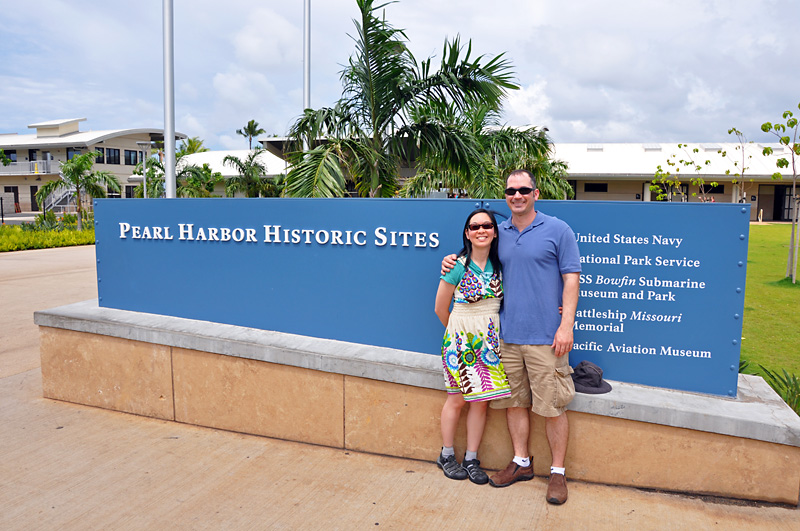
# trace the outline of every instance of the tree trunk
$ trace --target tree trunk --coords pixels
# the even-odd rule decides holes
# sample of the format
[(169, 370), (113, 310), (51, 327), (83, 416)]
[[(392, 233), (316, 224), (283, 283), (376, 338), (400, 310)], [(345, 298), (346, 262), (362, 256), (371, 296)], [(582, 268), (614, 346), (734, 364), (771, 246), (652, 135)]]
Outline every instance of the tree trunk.
[(77, 227), (78, 231), (82, 231), (82, 211), (81, 196), (81, 192), (79, 188), (76, 188), (76, 199), (77, 221)]
[(800, 208), (800, 201), (794, 199), (794, 218), (792, 224), (792, 244), (790, 247), (790, 254), (793, 250), (793, 255), (790, 256), (792, 268), (791, 275), (793, 285), (796, 283), (798, 252), (798, 239), (800, 239), (800, 231), (798, 231), (798, 216)]
[(796, 283), (797, 259), (798, 213), (798, 207), (800, 207), (800, 203), (796, 195), (796, 175), (793, 180), (791, 201), (792, 207), (791, 217), (792, 226), (790, 238), (789, 253), (787, 261), (786, 277), (791, 277), (792, 283)]

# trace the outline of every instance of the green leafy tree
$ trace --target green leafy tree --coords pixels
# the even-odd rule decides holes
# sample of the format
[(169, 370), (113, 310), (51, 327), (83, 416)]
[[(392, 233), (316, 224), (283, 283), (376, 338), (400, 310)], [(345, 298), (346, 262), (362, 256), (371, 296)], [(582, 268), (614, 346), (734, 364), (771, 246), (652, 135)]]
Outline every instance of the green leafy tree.
[(249, 149), (253, 150), (252, 145), (252, 139), (267, 132), (259, 126), (259, 124), (254, 120), (250, 119), (244, 128), (236, 130), (236, 134), (240, 135), (248, 139), (249, 145)]
[(3, 166), (8, 166), (12, 161), (11, 159), (6, 156), (3, 149), (0, 149), (0, 164), (1, 162)]
[(262, 148), (257, 148), (249, 152), (247, 156), (243, 159), (233, 155), (224, 156), (223, 163), (237, 170), (238, 175), (228, 178), (226, 185), (226, 195), (230, 197), (237, 192), (242, 192), (247, 198), (264, 197), (275, 197), (281, 191), (276, 189), (276, 180), (267, 177), (267, 168), (259, 159), (260, 155), (266, 151)]
[[(788, 148), (790, 153), (790, 159), (781, 156), (776, 162), (777, 167), (783, 169), (788, 168), (791, 164), (792, 172), (792, 188), (791, 197), (793, 202), (792, 215), (792, 227), (789, 248), (789, 254), (787, 262), (786, 277), (791, 276), (792, 283), (796, 283), (797, 271), (798, 247), (800, 235), (798, 231), (798, 218), (800, 207), (800, 199), (797, 192), (797, 158), (800, 154), (800, 145), (798, 141), (798, 121), (788, 109), (782, 116), (786, 123), (775, 123), (765, 122), (761, 127), (763, 132), (770, 133), (778, 137), (779, 143)], [(763, 156), (772, 155), (774, 151), (771, 147), (764, 147)], [(773, 179), (779, 180), (783, 178), (780, 172), (773, 173)]]
[[(703, 169), (712, 163), (709, 159), (703, 160), (699, 155), (701, 150), (697, 147), (692, 148), (687, 144), (679, 143), (677, 146), (683, 154), (672, 153), (665, 163), (669, 166), (666, 170), (659, 164), (651, 183), (650, 190), (655, 193), (658, 201), (667, 200), (672, 201), (674, 195), (678, 195), (681, 201), (685, 200), (682, 196), (684, 195), (681, 186), (684, 181), (681, 170), (688, 170), (689, 175), (688, 181), (699, 189), (701, 201), (705, 202), (709, 201), (706, 191), (706, 182), (703, 173)], [(718, 182), (714, 181), (707, 183), (713, 187), (718, 186)], [(698, 196), (694, 191), (691, 196)]]
[(419, 169), (447, 173), (461, 173), (470, 182), (477, 178), (471, 173), (477, 166), (473, 161), (480, 156), (480, 148), (473, 135), (458, 127), (453, 120), (445, 121), (441, 119), (449, 106), (462, 112), (480, 103), (492, 109), (498, 108), (507, 89), (515, 89), (509, 63), (500, 55), (488, 60), (481, 56), (472, 59), (471, 42), (464, 50), (459, 39), (445, 41), (441, 62), (436, 69), (430, 58), (418, 63), (406, 46), (407, 38), (403, 30), (397, 29), (376, 13), (387, 4), (375, 5), (374, 0), (357, 0), (361, 19), (356, 20), (355, 51), (341, 74), (344, 95), (332, 107), (306, 110), (290, 129), (291, 147), (288, 159), (293, 164), (286, 179), (285, 195), (297, 197), (340, 197), (352, 192), (364, 197), (391, 197), (397, 193), (399, 166), (413, 167), (414, 161), (425, 161)]
[[(733, 158), (724, 150), (717, 151), (721, 156), (727, 159), (732, 163), (734, 170), (726, 169), (726, 175), (732, 176), (732, 184), (738, 185), (738, 192), (739, 202), (744, 202), (746, 197), (746, 189), (747, 181), (745, 175), (748, 168), (747, 162), (753, 157), (746, 150), (747, 144), (752, 144), (742, 132), (734, 127), (728, 130), (728, 135), (732, 134), (736, 136), (738, 145), (735, 148), (737, 157)], [(752, 178), (749, 182), (753, 182)]]
[[(717, 181), (706, 182), (704, 170), (712, 163), (710, 159), (704, 159), (700, 156), (701, 148), (682, 143), (677, 145), (683, 154), (671, 154), (666, 163), (667, 168), (658, 166), (650, 187), (651, 191), (656, 193), (656, 200), (671, 200), (675, 194), (683, 201), (681, 186), (686, 179), (692, 185), (698, 187), (699, 193), (695, 192), (690, 193), (692, 197), (700, 197), (702, 202), (708, 202), (707, 185), (714, 187), (719, 186)], [(736, 153), (730, 153), (726, 150), (720, 149), (716, 151), (733, 169), (727, 168), (724, 174), (731, 177), (732, 184), (738, 187), (738, 194), (741, 203), (746, 196), (746, 172), (749, 168), (748, 162), (752, 157), (746, 149), (747, 145), (753, 143), (740, 131), (734, 127), (728, 130), (728, 134), (734, 134), (737, 138)], [(687, 179), (682, 177), (689, 173)]]
[(83, 215), (82, 202), (82, 195), (87, 195), (91, 198), (105, 197), (107, 188), (118, 193), (120, 189), (120, 184), (114, 175), (105, 171), (93, 171), (93, 165), (97, 156), (96, 152), (91, 151), (78, 155), (65, 162), (61, 162), (61, 178), (45, 183), (36, 194), (37, 200), (40, 204), (44, 204), (44, 202), (49, 195), (58, 190), (65, 189), (73, 190), (76, 201), (78, 230), (82, 230), (82, 219)]
[(203, 140), (199, 139), (199, 137), (192, 137), (182, 141), (180, 146), (176, 154), (176, 158), (191, 154), (205, 152), (210, 150), (203, 145)]

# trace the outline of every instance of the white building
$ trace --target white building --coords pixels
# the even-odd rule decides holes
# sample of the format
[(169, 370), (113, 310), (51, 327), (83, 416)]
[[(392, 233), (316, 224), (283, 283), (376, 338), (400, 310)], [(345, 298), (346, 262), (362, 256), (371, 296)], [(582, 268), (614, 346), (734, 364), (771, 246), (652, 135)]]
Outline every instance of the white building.
[[(751, 219), (755, 221), (760, 213), (765, 221), (791, 219), (791, 168), (780, 170), (775, 163), (781, 157), (791, 159), (790, 149), (779, 144), (766, 144), (748, 143), (743, 148), (737, 143), (691, 143), (679, 148), (677, 143), (641, 143), (567, 144), (555, 144), (554, 159), (565, 161), (569, 167), (569, 179), (576, 193), (576, 200), (607, 200), (646, 201), (656, 200), (656, 194), (649, 190), (659, 164), (663, 170), (678, 176), (681, 182), (680, 189), (670, 190), (671, 201), (701, 202), (703, 194), (699, 186), (690, 182), (699, 175), (705, 183), (705, 197), (715, 202), (749, 203), (751, 207)], [(762, 154), (764, 147), (771, 147), (774, 153), (768, 157)], [(773, 174), (780, 171), (783, 176), (782, 180), (774, 180)], [(695, 162), (687, 167), (681, 160)], [(667, 160), (672, 160), (675, 166), (668, 166)], [(698, 174), (695, 164), (701, 167)], [(736, 178), (737, 173), (744, 176)]]
[[(163, 129), (122, 129), (95, 131), (79, 131), (79, 123), (86, 118), (76, 118), (28, 124), (28, 128), (36, 130), (35, 134), (0, 134), (0, 147), (13, 162), (7, 166), (0, 165), (0, 191), (13, 195), (14, 203), (23, 211), (38, 211), (43, 207), (36, 202), (35, 194), (45, 182), (59, 178), (60, 163), (71, 159), (74, 155), (92, 151), (98, 153), (94, 169), (111, 172), (120, 182), (122, 192), (110, 196), (132, 197), (136, 183), (129, 180), (136, 165), (145, 157), (152, 141), (163, 141)], [(186, 139), (186, 135), (176, 132), (176, 140)], [(52, 204), (66, 198), (51, 197)]]

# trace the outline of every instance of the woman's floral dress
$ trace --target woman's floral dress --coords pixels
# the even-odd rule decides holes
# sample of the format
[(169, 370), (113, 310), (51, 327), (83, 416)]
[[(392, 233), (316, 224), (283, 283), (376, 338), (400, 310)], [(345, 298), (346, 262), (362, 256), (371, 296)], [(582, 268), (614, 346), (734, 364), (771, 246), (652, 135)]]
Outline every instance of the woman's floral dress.
[(466, 257), (460, 257), (454, 268), (440, 279), (456, 286), (453, 299), (453, 309), (446, 328), (442, 346), (442, 359), (447, 393), (462, 393), (465, 401), (482, 401), (508, 397), (511, 393), (500, 355), (499, 344), (499, 310), (503, 295), (502, 278), (499, 272), (495, 273), (489, 260), (484, 271), (471, 260), (468, 268), (464, 266)]

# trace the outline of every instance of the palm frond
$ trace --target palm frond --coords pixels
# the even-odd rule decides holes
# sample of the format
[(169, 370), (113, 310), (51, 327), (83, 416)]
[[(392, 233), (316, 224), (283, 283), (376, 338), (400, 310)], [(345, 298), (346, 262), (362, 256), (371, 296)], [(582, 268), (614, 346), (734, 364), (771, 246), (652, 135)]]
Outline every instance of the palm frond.
[(760, 364), (758, 365), (763, 372), (764, 378), (776, 392), (787, 404), (793, 410), (800, 416), (800, 377), (794, 374), (789, 373), (783, 368), (779, 374), (777, 371), (772, 371)]
[(424, 119), (400, 129), (390, 140), (392, 152), (401, 152), (407, 161), (411, 160), (412, 155), (409, 151), (409, 147), (413, 146), (417, 158), (422, 167), (440, 171), (448, 171), (468, 177), (471, 173), (471, 168), (474, 160), (480, 158), (480, 147), (475, 136), (468, 131), (456, 126), (442, 123), (432, 120)]
[(393, 197), (397, 190), (398, 158), (393, 154), (373, 149), (372, 144), (366, 144), (357, 140), (345, 140), (340, 143), (340, 157), (360, 197)]
[(346, 191), (345, 178), (339, 156), (339, 142), (334, 141), (317, 147), (307, 152), (304, 158), (292, 166), (286, 178), (286, 185), (284, 189), (284, 195), (288, 197), (343, 197)]
[(514, 76), (511, 63), (500, 54), (484, 62), (485, 56), (479, 56), (471, 60), (471, 40), (467, 45), (465, 55), (461, 56), (463, 49), (459, 36), (451, 41), (445, 41), (442, 59), (438, 71), (434, 72), (431, 59), (422, 62), (414, 72), (414, 76), (403, 93), (408, 104), (412, 99), (436, 99), (453, 104), (461, 111), (466, 111), (471, 103), (479, 102), (491, 108), (499, 108), (507, 90), (515, 90), (520, 87), (512, 81)]
[(302, 116), (295, 121), (288, 134), (290, 140), (287, 147), (287, 157), (290, 163), (294, 163), (301, 159), (306, 148), (312, 149), (325, 142), (328, 137), (341, 138), (355, 137), (360, 138), (365, 136), (360, 130), (357, 118), (352, 114), (352, 110), (346, 102), (339, 102), (333, 108), (325, 107), (317, 110), (307, 109)]
[(384, 19), (376, 17), (376, 12), (389, 4), (376, 5), (370, 0), (358, 0), (361, 16), (360, 20), (353, 20), (357, 31), (355, 37), (351, 36), (355, 43), (356, 50), (349, 60), (348, 67), (343, 70), (341, 76), (344, 86), (343, 99), (357, 116), (362, 127), (374, 138), (383, 134), (394, 120), (397, 111), (395, 103), (401, 86), (413, 70), (414, 60), (406, 45), (407, 37), (403, 30), (395, 28)]

